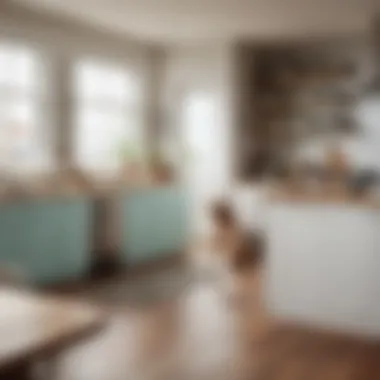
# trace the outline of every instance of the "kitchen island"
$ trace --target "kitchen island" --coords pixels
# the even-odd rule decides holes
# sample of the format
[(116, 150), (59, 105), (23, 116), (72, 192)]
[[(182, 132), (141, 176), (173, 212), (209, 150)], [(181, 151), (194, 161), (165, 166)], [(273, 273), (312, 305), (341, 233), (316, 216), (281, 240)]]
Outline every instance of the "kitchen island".
[(348, 197), (304, 196), (292, 196), (283, 193), (269, 197), (268, 201), (266, 270), (265, 285), (267, 307), (278, 319), (360, 335), (380, 336), (380, 210), (379, 203), (370, 198), (355, 200)]

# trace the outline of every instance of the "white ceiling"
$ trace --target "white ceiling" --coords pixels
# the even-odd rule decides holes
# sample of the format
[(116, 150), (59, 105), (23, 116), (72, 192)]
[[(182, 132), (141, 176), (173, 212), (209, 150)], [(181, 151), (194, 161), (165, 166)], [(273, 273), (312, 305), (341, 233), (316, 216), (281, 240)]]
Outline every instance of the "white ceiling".
[(137, 36), (141, 38), (162, 42), (179, 42), (212, 39), (227, 39), (239, 37), (256, 39), (289, 38), (294, 37), (336, 35), (362, 33), (368, 31), (372, 0), (11, 0), (51, 12), (63, 14), (108, 29)]

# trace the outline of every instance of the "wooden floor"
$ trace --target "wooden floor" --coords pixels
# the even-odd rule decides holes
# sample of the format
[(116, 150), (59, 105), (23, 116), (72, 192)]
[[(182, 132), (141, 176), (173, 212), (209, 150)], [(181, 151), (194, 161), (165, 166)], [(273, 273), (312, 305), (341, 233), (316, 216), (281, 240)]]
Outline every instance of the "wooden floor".
[(233, 298), (228, 298), (217, 282), (209, 281), (196, 282), (186, 288), (178, 298), (142, 307), (126, 305), (114, 307), (106, 306), (112, 315), (109, 325), (96, 339), (68, 353), (62, 360), (59, 378), (63, 380), (130, 380), (201, 380), (205, 379), (216, 380), (373, 380), (380, 379), (380, 345), (298, 328), (276, 324), (265, 312), (261, 298), (261, 270), (253, 270), (240, 277), (238, 289)]

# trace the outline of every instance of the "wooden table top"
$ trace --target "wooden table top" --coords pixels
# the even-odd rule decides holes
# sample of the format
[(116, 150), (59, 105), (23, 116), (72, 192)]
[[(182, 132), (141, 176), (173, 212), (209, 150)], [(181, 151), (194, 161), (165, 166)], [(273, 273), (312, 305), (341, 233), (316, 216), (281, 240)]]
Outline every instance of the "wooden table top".
[(0, 288), (0, 370), (8, 366), (32, 360), (41, 356), (53, 354), (98, 331), (105, 321), (105, 315), (99, 310), (90, 306), (66, 300), (5, 288)]
[(282, 186), (277, 186), (279, 187), (270, 189), (267, 193), (267, 200), (276, 203), (304, 204), (325, 205), (333, 205), (363, 207), (365, 208), (380, 209), (380, 201), (379, 197), (372, 194), (365, 195), (361, 197), (356, 197), (343, 189), (339, 191), (329, 191), (329, 189), (322, 191), (311, 191), (295, 190)]

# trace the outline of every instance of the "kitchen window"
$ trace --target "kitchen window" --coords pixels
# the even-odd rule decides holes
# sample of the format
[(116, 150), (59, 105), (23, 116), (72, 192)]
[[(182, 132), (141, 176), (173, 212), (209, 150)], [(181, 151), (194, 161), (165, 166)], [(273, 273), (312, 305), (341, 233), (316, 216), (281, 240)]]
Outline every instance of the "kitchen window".
[(28, 176), (37, 172), (42, 172), (50, 169), (53, 163), (51, 134), (47, 131), (46, 92), (45, 79), (47, 75), (43, 75), (43, 59), (37, 52), (31, 48), (4, 42), (0, 42), (0, 171), (2, 176)]
[(121, 169), (122, 161), (122, 156), (128, 150), (141, 150), (143, 143), (143, 138), (141, 104), (141, 94), (138, 87), (138, 80), (125, 68), (87, 60), (78, 62), (74, 69), (74, 91), (75, 95), (74, 116), (74, 140), (73, 145), (74, 159), (78, 167), (95, 175), (108, 174), (115, 174)]

